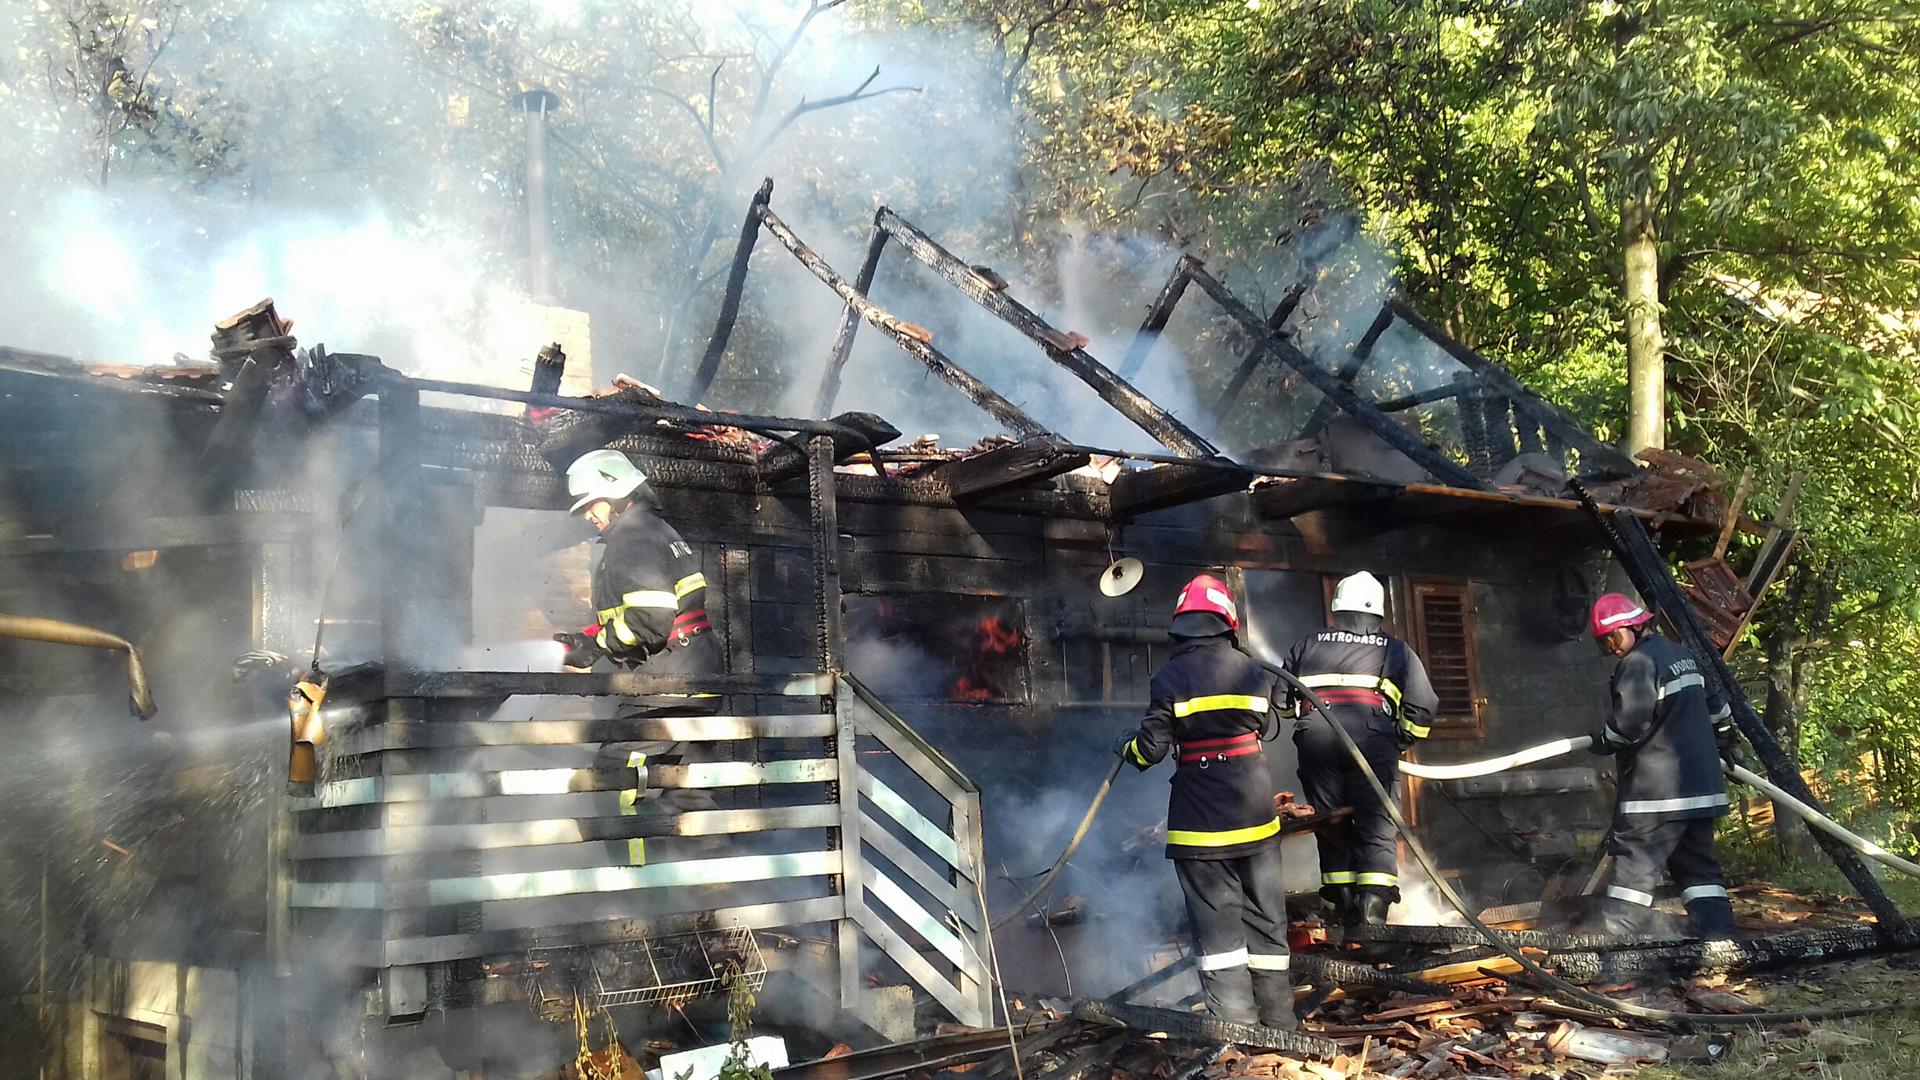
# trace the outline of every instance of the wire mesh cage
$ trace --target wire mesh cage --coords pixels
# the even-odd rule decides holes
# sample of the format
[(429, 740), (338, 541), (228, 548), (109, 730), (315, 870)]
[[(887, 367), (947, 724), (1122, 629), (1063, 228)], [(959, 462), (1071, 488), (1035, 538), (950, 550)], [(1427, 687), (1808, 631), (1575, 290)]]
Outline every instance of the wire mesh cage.
[(757, 992), (763, 987), (767, 968), (752, 930), (738, 926), (694, 931), (603, 946), (545, 949), (530, 951), (525, 967), (529, 1000), (541, 1018), (558, 1023), (572, 1019), (575, 996), (585, 1005), (603, 1007), (648, 1004), (675, 1005), (726, 992), (730, 976), (741, 981), (747, 989)]

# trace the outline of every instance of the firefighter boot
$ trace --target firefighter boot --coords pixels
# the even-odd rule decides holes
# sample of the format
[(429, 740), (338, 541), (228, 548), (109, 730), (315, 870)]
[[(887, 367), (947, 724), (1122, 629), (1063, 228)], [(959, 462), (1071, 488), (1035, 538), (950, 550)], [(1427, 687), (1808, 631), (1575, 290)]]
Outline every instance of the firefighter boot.
[(1603, 897), (1599, 902), (1599, 906), (1593, 925), (1593, 931), (1601, 935), (1619, 937), (1642, 937), (1650, 932), (1652, 909), (1629, 901), (1611, 897)]
[(1344, 885), (1325, 885), (1320, 889), (1321, 896), (1331, 910), (1326, 922), (1329, 927), (1336, 925), (1343, 926), (1350, 925), (1349, 921), (1353, 906), (1352, 886)]
[(1387, 914), (1392, 902), (1390, 889), (1378, 886), (1356, 886), (1352, 920), (1348, 925), (1384, 925), (1387, 921)]
[(1252, 974), (1253, 993), (1257, 1004), (1260, 1025), (1285, 1032), (1297, 1030), (1298, 1022), (1294, 1009), (1292, 986), (1288, 971), (1254, 970)]
[(1702, 897), (1686, 903), (1690, 927), (1694, 936), (1704, 941), (1732, 941), (1735, 937), (1735, 928), (1730, 901), (1724, 897)]

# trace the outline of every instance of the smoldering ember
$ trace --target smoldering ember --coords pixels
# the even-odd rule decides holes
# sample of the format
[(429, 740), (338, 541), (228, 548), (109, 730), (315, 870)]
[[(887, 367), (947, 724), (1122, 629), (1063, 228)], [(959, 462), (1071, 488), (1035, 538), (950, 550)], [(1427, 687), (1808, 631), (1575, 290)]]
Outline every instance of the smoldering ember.
[[(1841, 575), (1878, 525), (1836, 526), (1828, 468), (1725, 437), (1728, 388), (1689, 385), (1709, 333), (1788, 335), (1843, 300), (1696, 252), (1655, 273), (1712, 275), (1715, 329), (1690, 338), (1666, 277), (1639, 291), (1633, 195), (1619, 199), (1618, 306), (1625, 405), (1596, 402), (1615, 382), (1541, 362), (1561, 342), (1543, 291), (1469, 300), (1471, 262), (1417, 271), (1443, 241), (1374, 207), (1366, 169), (1331, 152), (1244, 196), (1197, 166), (1258, 124), (1158, 102), (1111, 130), (1063, 108), (1103, 49), (1132, 72), (1170, 62), (1121, 5), (808, 3), (721, 8), (299, 6), (295, 19), (191, 5), (44, 4), (0, 20), (12, 50), (0, 79), (56, 101), (41, 127), (16, 89), (0, 103), (31, 174), (4, 187), (18, 235), (0, 335), (0, 713), (6, 728), (0, 1075), (61, 1080), (400, 1078), (623, 1080), (1156, 1080), (1753, 1075), (1907, 1076), (1920, 1059), (1920, 929), (1902, 913), (1914, 833), (1868, 792), (1908, 766), (1812, 739), (1802, 667), (1870, 614), (1905, 618), (1912, 583), (1844, 601)], [(354, 100), (318, 114), (253, 84), (236, 41), (294, 32)], [(977, 189), (1076, 176), (1054, 141), (1104, 131), (1113, 142), (1086, 208)], [(1276, 4), (1171, 4), (1162, 27), (1234, 26), (1251, 54), (1282, 47)], [(438, 133), (339, 175), (302, 158), (362, 124)], [(392, 210), (357, 175), (431, 160), (434, 211)], [(1861, 350), (1913, 368), (1912, 313), (1886, 302)], [(666, 271), (630, 278), (626, 214), (672, 233)], [(1537, 320), (1538, 339), (1486, 332), (1479, 303)], [(663, 108), (635, 122), (600, 96), (621, 86)], [(1149, 119), (1179, 115), (1194, 145), (1158, 149)], [(88, 169), (69, 200), (46, 133)], [(469, 216), (459, 191), (497, 193), (505, 221)], [(1857, 414), (1872, 439), (1906, 440), (1895, 413)], [(624, 70), (611, 44), (639, 34), (649, 75)], [(1913, 676), (1836, 661), (1833, 678)], [(256, 132), (246, 103), (284, 110)]]

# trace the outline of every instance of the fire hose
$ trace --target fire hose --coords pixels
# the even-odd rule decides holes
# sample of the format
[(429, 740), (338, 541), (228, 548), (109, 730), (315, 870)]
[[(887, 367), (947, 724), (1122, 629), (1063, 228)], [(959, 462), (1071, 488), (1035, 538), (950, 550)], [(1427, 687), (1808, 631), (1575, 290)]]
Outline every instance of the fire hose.
[(1087, 835), (1098, 812), (1111, 791), (1124, 760), (1116, 755), (1075, 832), (1056, 860), (1043, 874), (1037, 885), (1013, 907), (992, 922), (989, 929), (998, 929), (1025, 911), (1046, 894)]
[(86, 626), (45, 618), (0, 614), (0, 638), (31, 640), (125, 652), (127, 656), (131, 712), (142, 720), (151, 719), (157, 711), (139, 654), (132, 644), (119, 636)]
[[(1731, 762), (1722, 762), (1727, 775), (1765, 794), (1779, 806), (1864, 856), (1907, 875), (1920, 878), (1920, 865), (1889, 852), (1884, 847), (1854, 833), (1744, 766)], [(1589, 747), (1592, 741), (1588, 735), (1556, 740), (1505, 755), (1478, 761), (1444, 765), (1429, 765), (1403, 761), (1399, 771), (1415, 778), (1434, 780), (1456, 780), (1485, 776), (1556, 757)]]

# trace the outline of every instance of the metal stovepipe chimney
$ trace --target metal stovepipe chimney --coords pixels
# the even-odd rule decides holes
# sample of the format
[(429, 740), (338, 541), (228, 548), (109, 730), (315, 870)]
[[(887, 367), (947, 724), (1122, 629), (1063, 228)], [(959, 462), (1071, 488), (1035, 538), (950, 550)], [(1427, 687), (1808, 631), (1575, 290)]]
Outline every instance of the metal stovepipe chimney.
[(526, 137), (526, 192), (528, 208), (530, 270), (529, 287), (533, 300), (542, 303), (556, 303), (554, 247), (550, 197), (548, 186), (547, 115), (560, 104), (558, 96), (542, 88), (526, 90), (512, 100), (513, 106), (523, 112)]

